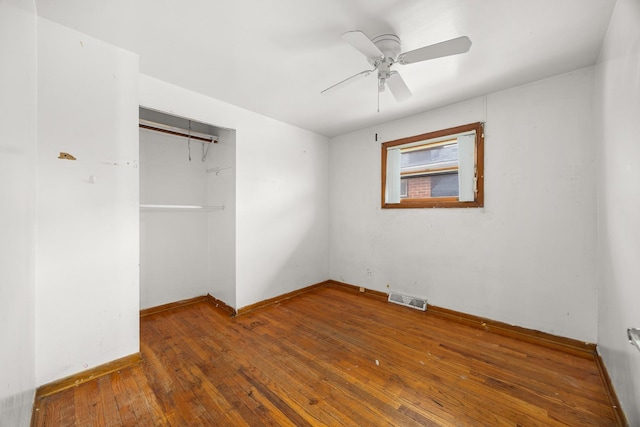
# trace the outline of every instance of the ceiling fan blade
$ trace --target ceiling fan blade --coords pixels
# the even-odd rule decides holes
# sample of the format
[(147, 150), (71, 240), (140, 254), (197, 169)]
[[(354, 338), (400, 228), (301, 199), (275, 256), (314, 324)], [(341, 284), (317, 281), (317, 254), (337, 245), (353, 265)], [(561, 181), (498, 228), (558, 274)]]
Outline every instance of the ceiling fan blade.
[(384, 56), (382, 52), (378, 48), (362, 31), (350, 31), (342, 34), (341, 38), (363, 54), (366, 58), (376, 58)]
[(344, 80), (337, 83), (322, 91), (321, 92), (322, 95), (327, 95), (332, 93), (336, 90), (343, 87), (348, 85), (367, 76), (376, 70), (366, 70), (356, 74)]
[(466, 36), (462, 36), (454, 39), (416, 49), (415, 50), (400, 54), (396, 62), (403, 64), (409, 64), (422, 61), (459, 54), (467, 52), (470, 48), (472, 43), (470, 39)]
[(395, 98), (397, 102), (401, 102), (407, 100), (413, 95), (403, 79), (397, 71), (393, 71), (390, 76), (386, 81), (387, 84), (391, 92)]

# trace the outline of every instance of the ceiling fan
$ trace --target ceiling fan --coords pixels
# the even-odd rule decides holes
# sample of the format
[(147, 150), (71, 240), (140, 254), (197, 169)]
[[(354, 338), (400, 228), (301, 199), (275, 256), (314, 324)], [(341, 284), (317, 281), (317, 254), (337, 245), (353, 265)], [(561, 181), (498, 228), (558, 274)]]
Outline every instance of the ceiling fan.
[(382, 93), (387, 85), (398, 103), (411, 97), (412, 93), (398, 72), (390, 68), (397, 63), (404, 65), (464, 53), (470, 49), (472, 43), (468, 37), (464, 36), (416, 49), (405, 53), (401, 53), (401, 45), (399, 37), (393, 34), (384, 34), (371, 39), (360, 30), (345, 32), (341, 38), (362, 53), (374, 69), (363, 71), (337, 83), (322, 91), (321, 94), (326, 95), (332, 93), (336, 90), (367, 76), (377, 71), (378, 77), (378, 91)]

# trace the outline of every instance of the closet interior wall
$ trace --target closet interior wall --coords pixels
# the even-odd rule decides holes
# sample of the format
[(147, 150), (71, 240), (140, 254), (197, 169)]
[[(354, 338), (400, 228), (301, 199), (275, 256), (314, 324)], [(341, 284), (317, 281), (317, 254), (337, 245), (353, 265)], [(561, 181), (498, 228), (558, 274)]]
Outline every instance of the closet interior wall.
[[(145, 129), (140, 129), (140, 298), (140, 308), (143, 309), (202, 295), (210, 294), (235, 308), (235, 131), (205, 125), (212, 134), (218, 135), (218, 143), (204, 143), (204, 149), (208, 150), (203, 162), (203, 143), (182, 137)], [(181, 119), (158, 113), (153, 119), (164, 118), (164, 124), (175, 126)], [(141, 118), (148, 118), (151, 112), (141, 109)], [(195, 131), (202, 132), (202, 124), (192, 124)], [(204, 209), (179, 208), (179, 206), (200, 206)], [(164, 205), (148, 209), (148, 205)]]

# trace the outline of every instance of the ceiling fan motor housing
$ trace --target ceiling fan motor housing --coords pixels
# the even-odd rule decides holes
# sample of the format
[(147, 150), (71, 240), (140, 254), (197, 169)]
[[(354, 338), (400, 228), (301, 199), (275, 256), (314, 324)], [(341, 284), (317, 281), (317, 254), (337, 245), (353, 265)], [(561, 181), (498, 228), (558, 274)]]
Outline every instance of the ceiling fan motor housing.
[(385, 59), (390, 58), (394, 60), (394, 61), (401, 52), (401, 46), (399, 37), (395, 35), (391, 34), (383, 34), (372, 39), (372, 41), (377, 48), (384, 54)]

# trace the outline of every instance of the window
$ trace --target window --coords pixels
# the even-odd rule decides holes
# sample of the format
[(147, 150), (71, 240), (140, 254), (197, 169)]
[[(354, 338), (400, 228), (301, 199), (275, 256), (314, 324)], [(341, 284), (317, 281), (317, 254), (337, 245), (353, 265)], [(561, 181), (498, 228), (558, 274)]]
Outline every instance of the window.
[(484, 144), (483, 123), (475, 123), (457, 127), (383, 143), (382, 148), (382, 208), (465, 207), (482, 207), (484, 198), (483, 148)]

